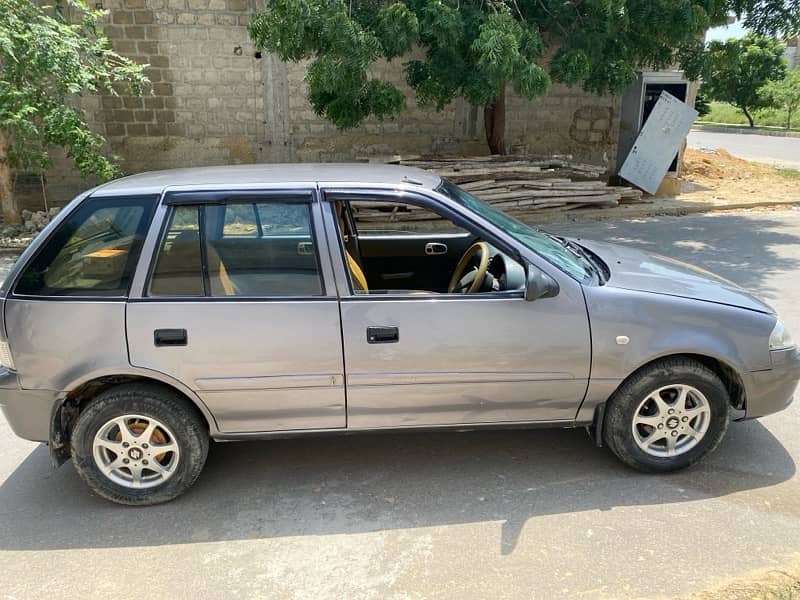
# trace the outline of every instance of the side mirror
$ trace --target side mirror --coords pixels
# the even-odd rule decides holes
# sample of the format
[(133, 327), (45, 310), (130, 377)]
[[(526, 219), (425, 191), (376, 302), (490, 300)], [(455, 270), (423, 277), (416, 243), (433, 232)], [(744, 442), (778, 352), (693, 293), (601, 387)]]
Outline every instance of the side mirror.
[(548, 298), (557, 296), (559, 292), (559, 287), (557, 282), (551, 277), (533, 265), (528, 264), (527, 269), (525, 293), (525, 300), (532, 301), (543, 298)]

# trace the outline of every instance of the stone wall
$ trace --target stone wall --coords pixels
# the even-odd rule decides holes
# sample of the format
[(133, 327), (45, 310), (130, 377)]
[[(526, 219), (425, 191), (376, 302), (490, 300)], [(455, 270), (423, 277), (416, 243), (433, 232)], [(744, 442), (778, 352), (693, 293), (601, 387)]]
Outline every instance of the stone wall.
[[(263, 0), (103, 0), (103, 6), (111, 12), (104, 29), (118, 51), (146, 65), (153, 91), (144, 98), (84, 97), (83, 104), (94, 124), (108, 139), (110, 151), (121, 157), (123, 170), (128, 173), (174, 167), (232, 163), (352, 160), (403, 153), (486, 153), (481, 110), (458, 100), (441, 112), (416, 106), (412, 91), (404, 84), (400, 61), (375, 65), (375, 75), (389, 78), (406, 92), (408, 109), (395, 120), (373, 121), (343, 133), (315, 115), (305, 97), (304, 65), (285, 64), (272, 55), (256, 53), (245, 30), (251, 13), (261, 9)], [(599, 97), (555, 84), (547, 96), (533, 103), (508, 94), (507, 139), (513, 150), (538, 154), (572, 154), (582, 161), (614, 165), (619, 123), (619, 98)], [(59, 205), (92, 183), (77, 178), (68, 160), (58, 157), (46, 180), (49, 205)], [(29, 209), (43, 208), (41, 185), (38, 180), (18, 185)]]

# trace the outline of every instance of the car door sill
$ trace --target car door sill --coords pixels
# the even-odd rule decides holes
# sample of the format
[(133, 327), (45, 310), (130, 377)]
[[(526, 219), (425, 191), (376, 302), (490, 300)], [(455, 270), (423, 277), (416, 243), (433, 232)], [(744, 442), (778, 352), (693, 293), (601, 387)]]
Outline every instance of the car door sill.
[(379, 433), (426, 432), (450, 431), (463, 432), (481, 430), (559, 428), (573, 428), (585, 425), (574, 420), (553, 420), (547, 421), (512, 422), (469, 423), (441, 425), (426, 425), (370, 428), (345, 428), (323, 429), (290, 430), (255, 432), (218, 432), (213, 435), (213, 439), (220, 442), (227, 441), (240, 441), (270, 439), (281, 439), (297, 437)]

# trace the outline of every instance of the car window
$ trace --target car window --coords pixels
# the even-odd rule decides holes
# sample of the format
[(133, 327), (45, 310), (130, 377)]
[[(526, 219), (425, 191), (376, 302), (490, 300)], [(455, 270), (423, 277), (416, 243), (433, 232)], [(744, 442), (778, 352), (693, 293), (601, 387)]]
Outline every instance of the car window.
[(23, 272), (15, 290), (18, 294), (49, 296), (102, 296), (113, 297), (126, 295), (152, 215), (157, 199), (153, 196), (129, 198), (96, 198), (87, 200), (63, 221)]
[[(180, 206), (173, 207), (171, 219), (161, 242), (150, 288), (150, 295), (168, 296), (261, 297), (316, 296), (324, 294), (316, 248), (311, 230), (310, 204), (277, 202), (230, 203), (222, 205)], [(247, 218), (253, 218), (252, 229), (246, 228)], [(203, 264), (207, 268), (204, 279)]]
[(261, 224), (263, 236), (292, 234), (309, 235), (309, 228), (310, 222), (307, 216), (308, 204), (261, 203), (256, 205), (258, 216)]
[(571, 250), (553, 236), (548, 235), (531, 226), (524, 223), (481, 200), (466, 191), (447, 181), (443, 181), (437, 190), (446, 196), (478, 214), (489, 221), (544, 258), (549, 262), (578, 281), (585, 283), (592, 280), (592, 269), (587, 260)]
[(258, 228), (258, 218), (256, 213), (254, 204), (231, 204), (224, 207), (224, 220), (223, 235), (226, 237), (256, 237), (259, 235)]
[(166, 296), (204, 296), (205, 292), (203, 275), (199, 219), (201, 209), (196, 206), (176, 206), (171, 213), (166, 230), (160, 245), (157, 261), (151, 280), (149, 292), (151, 295)]
[(521, 292), (525, 283), (525, 269), (519, 262), (482, 240), (476, 232), (468, 230), (440, 213), (423, 206), (380, 199), (373, 200), (355, 198), (333, 202), (333, 207), (340, 232), (346, 271), (350, 278), (351, 290), (356, 295), (404, 294), (424, 299), (428, 294)]
[(402, 202), (371, 201), (355, 200), (349, 203), (358, 234), (386, 233), (390, 232), (394, 235), (413, 235), (435, 231), (441, 233), (468, 233), (463, 228), (427, 208)]

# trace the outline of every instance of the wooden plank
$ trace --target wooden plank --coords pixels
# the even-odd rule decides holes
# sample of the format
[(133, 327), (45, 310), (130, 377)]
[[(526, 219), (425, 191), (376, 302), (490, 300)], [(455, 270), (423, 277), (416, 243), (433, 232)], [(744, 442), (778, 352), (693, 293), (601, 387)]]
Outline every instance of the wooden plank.
[(547, 204), (555, 202), (559, 203), (568, 204), (578, 203), (585, 204), (600, 204), (612, 202), (618, 203), (619, 199), (619, 194), (608, 194), (608, 195), (592, 197), (562, 197), (540, 198), (528, 198), (510, 201), (492, 203), (492, 206), (505, 210), (512, 210), (519, 207), (535, 205)]
[(571, 197), (594, 196), (602, 196), (608, 194), (606, 188), (600, 189), (569, 190), (551, 189), (526, 189), (510, 192), (488, 193), (476, 194), (480, 199), (492, 203), (496, 201), (510, 200), (520, 198)]
[(460, 186), (463, 190), (468, 191), (472, 191), (490, 188), (499, 185), (494, 179), (490, 179), (486, 180), (480, 180), (480, 181), (464, 183), (464, 184)]

